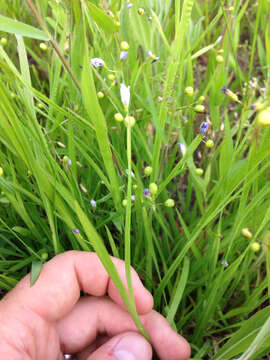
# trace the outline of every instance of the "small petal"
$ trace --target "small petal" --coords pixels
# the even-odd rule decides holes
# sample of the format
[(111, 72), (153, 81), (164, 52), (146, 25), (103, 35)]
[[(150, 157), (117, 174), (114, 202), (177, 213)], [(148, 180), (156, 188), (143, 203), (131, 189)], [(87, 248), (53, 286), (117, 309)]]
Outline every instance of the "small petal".
[(200, 126), (200, 133), (205, 135), (207, 132), (209, 127), (209, 123), (207, 122), (202, 122)]
[(128, 107), (129, 106), (130, 98), (130, 86), (126, 86), (126, 85), (122, 83), (121, 85), (120, 83), (120, 90), (121, 100), (124, 106)]
[(128, 53), (130, 52), (126, 51), (121, 51), (120, 56), (120, 60), (123, 61), (128, 57)]
[(96, 201), (93, 199), (91, 199), (90, 202), (93, 208), (96, 208), (97, 206)]
[[(131, 178), (135, 178), (135, 173), (134, 175), (133, 171), (131, 171)], [(125, 171), (127, 175), (129, 175), (129, 171), (127, 168)]]
[(147, 197), (151, 196), (150, 195), (150, 190), (147, 188), (146, 187), (143, 191), (144, 195)]
[(177, 143), (177, 144), (179, 148), (179, 149), (183, 155), (186, 153), (186, 148), (185, 144), (184, 144), (180, 142)]
[(73, 231), (72, 232), (78, 235), (79, 233), (80, 235), (80, 233), (79, 229), (75, 228), (71, 230)]
[(105, 65), (103, 64), (105, 64), (103, 60), (99, 58), (92, 58), (91, 61), (91, 65), (95, 67), (101, 67)]

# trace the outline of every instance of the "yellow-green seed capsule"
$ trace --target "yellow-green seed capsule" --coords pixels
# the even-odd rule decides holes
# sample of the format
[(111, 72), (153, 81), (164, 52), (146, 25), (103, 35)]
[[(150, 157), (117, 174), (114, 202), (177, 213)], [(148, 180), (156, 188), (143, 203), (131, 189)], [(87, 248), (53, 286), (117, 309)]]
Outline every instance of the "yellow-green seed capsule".
[(152, 173), (152, 169), (153, 171), (152, 167), (148, 166), (146, 168), (145, 166), (144, 173), (146, 176), (150, 176)]
[(10, 94), (13, 99), (16, 98), (16, 94), (13, 92), (10, 93)]
[(232, 6), (231, 5), (228, 9), (229, 12), (233, 12), (234, 11), (234, 7)]
[(127, 115), (125, 118), (125, 120), (124, 120), (127, 127), (129, 126), (132, 127), (135, 125), (136, 121), (134, 117), (132, 116)]
[(4, 173), (3, 169), (4, 168), (0, 167), (0, 177), (2, 177)]
[(223, 63), (224, 61), (224, 59), (222, 55), (217, 55), (216, 57), (216, 61), (219, 63)]
[(115, 25), (118, 29), (119, 28), (121, 24), (119, 23), (121, 22), (117, 21), (116, 20)]
[(128, 42), (124, 41), (122, 41), (120, 45), (121, 46), (121, 50), (126, 51), (129, 49), (129, 45)]
[(224, 49), (219, 49), (218, 52), (219, 54), (223, 54), (224, 53)]
[(42, 103), (38, 103), (38, 106), (40, 109), (44, 109), (44, 105)]
[(270, 107), (267, 108), (267, 109), (260, 111), (257, 117), (257, 121), (260, 126), (265, 127), (269, 126), (270, 124)]
[(100, 99), (104, 98), (104, 93), (101, 91), (100, 90), (97, 94), (97, 97)]
[(69, 158), (68, 157), (66, 154), (63, 158), (63, 162), (66, 163), (68, 163)]
[(122, 205), (125, 207), (126, 207), (128, 203), (127, 199), (125, 199), (122, 201)]
[(241, 234), (246, 238), (251, 239), (252, 237), (253, 236), (251, 231), (247, 228), (243, 228), (241, 231)]
[(204, 97), (203, 95), (199, 97), (199, 102), (202, 103), (205, 99), (205, 95)]
[(110, 74), (107, 76), (108, 80), (113, 81), (115, 80), (115, 75), (111, 74)]
[(40, 43), (40, 45), (39, 45), (41, 50), (46, 51), (48, 48), (46, 44), (44, 43)]
[(123, 117), (121, 113), (118, 113), (114, 114), (114, 119), (118, 122), (122, 122), (123, 121)]
[(260, 245), (258, 242), (252, 242), (250, 245), (251, 250), (254, 252), (258, 252), (259, 251), (261, 246)]
[(150, 194), (155, 195), (157, 193), (158, 189), (158, 187), (156, 183), (150, 183), (149, 188)]
[(170, 208), (174, 207), (175, 203), (176, 202), (172, 199), (167, 199), (164, 204), (166, 207), (170, 207)]
[(47, 252), (43, 252), (41, 255), (42, 260), (46, 261), (48, 258), (48, 253)]
[(191, 97), (192, 95), (193, 97), (194, 91), (193, 87), (189, 86), (185, 88), (185, 93), (189, 96)]
[(210, 140), (207, 140), (205, 144), (206, 144), (206, 147), (211, 148), (215, 147), (214, 146), (214, 141), (212, 139), (208, 139)]
[(202, 176), (204, 172), (203, 169), (199, 168), (196, 168), (195, 171), (196, 174), (200, 176)]
[(142, 8), (139, 8), (137, 12), (138, 12), (139, 15), (143, 15), (145, 12), (146, 11)]
[(137, 190), (138, 186), (139, 185), (135, 184), (133, 186), (133, 190)]
[(2, 37), (0, 41), (1, 45), (4, 46), (7, 44), (7, 39), (3, 37)]
[(205, 106), (201, 104), (197, 104), (194, 109), (196, 112), (200, 113), (204, 113), (205, 111)]

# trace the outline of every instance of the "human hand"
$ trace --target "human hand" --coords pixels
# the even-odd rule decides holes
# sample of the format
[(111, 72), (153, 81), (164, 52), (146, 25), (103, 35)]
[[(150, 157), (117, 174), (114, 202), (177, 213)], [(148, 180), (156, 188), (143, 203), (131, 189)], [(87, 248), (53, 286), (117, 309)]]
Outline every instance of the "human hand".
[[(95, 253), (69, 251), (55, 257), (43, 266), (40, 276), (34, 286), (30, 287), (30, 279), (29, 275), (22, 279), (13, 290), (8, 293), (0, 303), (0, 359), (11, 360), (63, 360), (65, 353), (76, 354), (76, 359), (81, 360), (148, 360), (152, 358), (152, 350), (150, 345), (137, 331), (135, 324), (127, 311), (115, 286)], [(190, 355), (190, 348), (186, 340), (172, 330), (166, 319), (152, 309), (153, 299), (151, 295), (143, 286), (136, 272), (132, 269), (132, 281), (135, 297), (136, 307), (143, 324), (160, 359), (165, 360), (187, 360)], [(111, 258), (121, 278), (125, 282), (125, 266), (122, 260)], [(80, 297), (81, 290), (90, 295), (86, 297)]]

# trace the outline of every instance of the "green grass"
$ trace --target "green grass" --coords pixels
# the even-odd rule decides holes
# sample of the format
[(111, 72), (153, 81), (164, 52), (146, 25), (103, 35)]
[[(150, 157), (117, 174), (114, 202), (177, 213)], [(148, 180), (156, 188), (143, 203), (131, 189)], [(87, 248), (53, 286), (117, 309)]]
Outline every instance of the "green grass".
[[(173, 327), (191, 342), (193, 359), (263, 359), (270, 351), (270, 308), (269, 304), (270, 286), (270, 126), (259, 126), (257, 112), (250, 105), (263, 103), (263, 109), (270, 105), (270, 52), (269, 1), (230, 0), (132, 1), (133, 5), (129, 10), (126, 1), (42, 1), (0, 1), (0, 36), (7, 39), (0, 48), (0, 163), (3, 173), (0, 177), (0, 289), (9, 290), (32, 268), (32, 282), (36, 280), (44, 262), (56, 254), (69, 249), (96, 251), (118, 287), (140, 331), (144, 332), (137, 317), (132, 296), (128, 297), (108, 254), (126, 259), (127, 281), (131, 289), (130, 264), (134, 267), (155, 298), (155, 309), (167, 317)], [(134, 128), (114, 120), (114, 113), (127, 114), (120, 97), (120, 83), (132, 86), (128, 114), (137, 120)], [(121, 41), (129, 42), (129, 53), (126, 60), (120, 61)], [(147, 198), (142, 192), (153, 182), (159, 186), (156, 193)], [(97, 69), (90, 65), (90, 58), (102, 58), (106, 65)], [(200, 135), (200, 123), (210, 123), (206, 136)], [(237, 94), (239, 101), (234, 101), (233, 95), (221, 91), (223, 86)], [(163, 204), (169, 197), (175, 200), (175, 207), (169, 208)], [(249, 228), (252, 234), (250, 239), (242, 235), (242, 228)], [(187, 150), (183, 155), (179, 149), (177, 142), (185, 143)], [(149, 49), (159, 58), (156, 62), (146, 54)], [(206, 108), (202, 114), (194, 110), (198, 103)], [(144, 174), (146, 165), (154, 169), (149, 177)], [(184, 90), (190, 85), (195, 92), (189, 97)], [(258, 252), (252, 251), (254, 242), (261, 244)], [(206, 140), (213, 140), (215, 146), (207, 147)], [(46, 43), (47, 51), (40, 48), (40, 42)], [(101, 90), (104, 94), (103, 99), (96, 96)], [(144, 14), (138, 14), (138, 8), (144, 8)], [(96, 201), (96, 208), (91, 205), (91, 198)], [(107, 79), (113, 73), (115, 80)], [(127, 207), (121, 204), (127, 198)], [(79, 229), (78, 235), (71, 229)]]

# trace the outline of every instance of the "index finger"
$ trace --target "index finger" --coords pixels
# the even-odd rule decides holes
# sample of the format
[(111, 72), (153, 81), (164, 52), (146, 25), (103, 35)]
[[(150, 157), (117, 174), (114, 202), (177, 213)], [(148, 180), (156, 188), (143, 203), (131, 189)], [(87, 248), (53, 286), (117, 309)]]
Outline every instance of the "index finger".
[[(120, 295), (98, 257), (95, 253), (78, 251), (69, 251), (56, 256), (44, 265), (40, 275), (36, 283), (30, 288), (30, 277), (28, 275), (18, 283), (14, 289), (3, 298), (2, 306), (15, 304), (17, 306), (21, 305), (26, 308), (33, 311), (48, 321), (56, 321), (71, 311), (71, 310), (80, 297), (81, 290), (90, 295), (97, 296), (102, 296), (108, 293), (112, 300), (121, 306), (125, 307)], [(143, 314), (147, 313), (153, 308), (153, 300), (152, 296), (144, 287), (139, 277), (133, 268), (131, 274), (136, 306), (138, 313)], [(111, 257), (111, 258), (127, 290), (124, 261)]]

